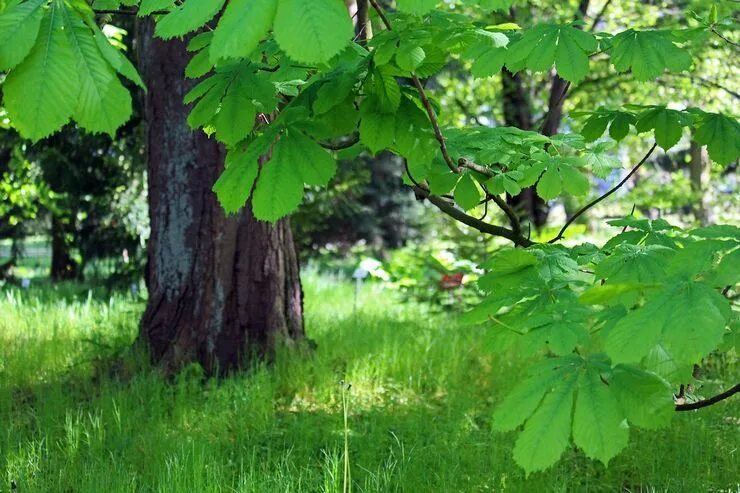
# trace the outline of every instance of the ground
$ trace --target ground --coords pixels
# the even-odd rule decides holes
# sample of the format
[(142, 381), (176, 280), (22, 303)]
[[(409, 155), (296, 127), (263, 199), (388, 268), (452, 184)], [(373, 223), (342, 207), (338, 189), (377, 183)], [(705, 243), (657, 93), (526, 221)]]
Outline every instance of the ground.
[[(427, 306), (402, 302), (379, 286), (365, 286), (354, 313), (352, 286), (344, 281), (310, 273), (305, 278), (307, 331), (318, 347), (312, 354), (280, 354), (275, 362), (220, 381), (203, 380), (198, 368), (188, 368), (172, 382), (147, 366), (140, 354), (130, 348), (144, 304), (140, 296), (123, 292), (111, 294), (70, 284), (53, 288), (37, 282), (28, 290), (0, 289), (0, 491), (85, 493), (90, 492), (343, 492), (345, 429), (353, 491), (460, 492), (491, 491), (532, 492), (624, 491), (671, 492), (739, 491), (738, 422), (740, 403), (737, 398), (698, 412), (677, 413), (670, 428), (657, 431), (632, 430), (630, 445), (605, 468), (571, 449), (555, 468), (525, 477), (510, 456), (516, 435), (491, 432), (491, 411), (522, 374), (513, 355), (496, 353), (484, 329), (459, 326), (451, 315), (432, 313)], [(738, 378), (735, 365), (714, 360), (705, 378), (718, 388)], [(352, 386), (346, 392), (347, 429), (344, 424), (341, 380)]]

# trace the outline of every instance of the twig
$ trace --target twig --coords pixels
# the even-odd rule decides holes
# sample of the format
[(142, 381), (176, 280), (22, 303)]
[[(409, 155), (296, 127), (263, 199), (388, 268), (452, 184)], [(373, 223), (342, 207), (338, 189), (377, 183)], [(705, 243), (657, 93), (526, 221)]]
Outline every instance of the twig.
[(726, 391), (707, 399), (692, 403), (678, 404), (674, 407), (676, 411), (687, 411), (699, 409), (710, 406), (728, 398), (737, 393), (740, 392), (740, 382)]
[(653, 145), (645, 155), (638, 163), (617, 185), (601, 196), (585, 205), (570, 218), (561, 229), (556, 237), (550, 240), (548, 243), (554, 243), (561, 239), (568, 228), (574, 221), (589, 209), (596, 205), (614, 193), (626, 183), (639, 169), (649, 158), (657, 147), (657, 143), (654, 143)]
[(709, 30), (714, 34), (724, 41), (732, 46), (737, 49), (740, 48), (740, 44), (737, 43), (731, 40), (723, 35), (713, 27)]
[[(435, 112), (418, 77), (411, 74), (411, 80), (419, 95), (422, 103), (430, 120), (434, 133), (444, 160), (448, 167), (455, 173), (461, 172), (459, 168), (449, 154), (446, 146), (446, 142), (439, 126)], [(392, 25), (381, 7), (376, 0), (370, 0), (371, 5), (378, 14), (387, 29), (392, 31)]]

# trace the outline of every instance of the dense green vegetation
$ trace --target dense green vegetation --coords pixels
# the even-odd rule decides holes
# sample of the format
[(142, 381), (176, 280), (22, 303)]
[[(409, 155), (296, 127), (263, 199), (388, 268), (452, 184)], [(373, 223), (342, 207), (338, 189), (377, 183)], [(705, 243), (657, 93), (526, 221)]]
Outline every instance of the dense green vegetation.
[[(656, 431), (632, 430), (630, 445), (605, 468), (571, 447), (556, 467), (526, 477), (510, 457), (516, 434), (502, 434), (491, 431), (491, 412), (522, 375), (522, 365), (506, 353), (498, 355), (485, 329), (463, 328), (447, 315), (430, 314), (425, 304), (398, 303), (394, 293), (377, 284), (364, 286), (356, 314), (352, 308), (352, 286), (334, 277), (305, 275), (307, 333), (318, 345), (310, 354), (279, 354), (270, 369), (260, 365), (222, 381), (204, 379), (198, 367), (189, 367), (171, 381), (126, 349), (136, 336), (142, 301), (122, 292), (108, 297), (72, 284), (3, 291), (0, 301), (0, 451), (0, 492), (15, 484), (19, 492), (192, 492), (343, 491), (344, 434), (341, 380), (347, 381), (348, 445), (353, 491), (460, 491), (598, 491), (663, 492), (734, 491), (737, 486), (737, 401), (730, 400), (697, 412), (676, 413), (669, 428)], [(712, 357), (701, 379), (701, 392), (711, 393), (738, 379), (735, 360)]]

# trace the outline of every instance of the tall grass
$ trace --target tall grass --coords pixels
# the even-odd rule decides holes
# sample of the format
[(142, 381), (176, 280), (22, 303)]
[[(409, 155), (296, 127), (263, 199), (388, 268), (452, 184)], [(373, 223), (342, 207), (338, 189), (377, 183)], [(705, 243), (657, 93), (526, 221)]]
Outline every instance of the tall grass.
[[(261, 365), (223, 380), (204, 380), (197, 366), (187, 368), (169, 382), (131, 349), (143, 303), (125, 293), (106, 298), (74, 286), (0, 291), (0, 491), (59, 493), (172, 492), (404, 492), (687, 491), (738, 491), (738, 403), (732, 400), (702, 411), (676, 415), (670, 428), (656, 432), (632, 431), (631, 445), (606, 468), (571, 449), (553, 469), (526, 477), (510, 458), (515, 435), (493, 433), (489, 428), (492, 409), (522, 374), (513, 357), (492, 353), (485, 330), (458, 327), (453, 318), (431, 314), (422, 306), (395, 302), (393, 294), (373, 285), (363, 288), (356, 314), (353, 310), (353, 287), (336, 279), (310, 275), (305, 280), (307, 333), (318, 345), (311, 356), (283, 353), (269, 368)], [(715, 378), (737, 378), (736, 369), (724, 366)]]

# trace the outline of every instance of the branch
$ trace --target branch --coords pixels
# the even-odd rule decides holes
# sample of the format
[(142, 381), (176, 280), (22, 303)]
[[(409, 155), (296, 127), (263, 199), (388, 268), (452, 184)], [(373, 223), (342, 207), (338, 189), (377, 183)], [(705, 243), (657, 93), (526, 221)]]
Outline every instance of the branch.
[(533, 242), (509, 229), (487, 223), (479, 219), (469, 215), (458, 209), (451, 203), (441, 197), (433, 195), (427, 190), (415, 185), (414, 190), (416, 194), (427, 199), (440, 210), (454, 219), (475, 229), (482, 233), (505, 238), (511, 241), (518, 246), (525, 247), (533, 245)]
[(589, 209), (596, 205), (614, 193), (626, 183), (639, 169), (649, 158), (657, 147), (657, 143), (654, 143), (653, 145), (645, 155), (631, 171), (615, 186), (607, 192), (584, 206), (573, 215), (565, 224), (561, 229), (556, 237), (550, 240), (548, 243), (554, 243), (561, 239), (568, 228), (574, 221)]
[(687, 411), (699, 409), (710, 406), (728, 398), (737, 393), (740, 392), (740, 382), (726, 391), (707, 399), (692, 403), (682, 404), (677, 404), (675, 407), (675, 411)]
[(337, 151), (349, 148), (356, 144), (360, 141), (359, 134), (354, 133), (347, 141), (336, 143), (319, 143), (323, 148), (334, 151)]
[[(94, 14), (103, 14), (126, 15), (138, 15), (138, 10), (129, 10), (107, 9), (94, 9)], [(165, 15), (171, 12), (170, 11), (164, 10), (156, 10), (146, 15)]]

